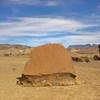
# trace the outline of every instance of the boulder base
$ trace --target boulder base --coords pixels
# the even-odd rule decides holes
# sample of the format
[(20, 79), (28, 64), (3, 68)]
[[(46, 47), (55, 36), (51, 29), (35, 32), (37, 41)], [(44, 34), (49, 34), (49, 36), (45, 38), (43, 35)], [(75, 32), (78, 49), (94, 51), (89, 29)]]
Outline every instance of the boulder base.
[(39, 75), (32, 75), (34, 76), (30, 75), (22, 75), (22, 77), (16, 78), (20, 80), (18, 81), (17, 82), (18, 85), (27, 86), (31, 86), (35, 87), (40, 86), (65, 86), (72, 85), (76, 84), (76, 76), (74, 74), (68, 73), (56, 73), (54, 74)]

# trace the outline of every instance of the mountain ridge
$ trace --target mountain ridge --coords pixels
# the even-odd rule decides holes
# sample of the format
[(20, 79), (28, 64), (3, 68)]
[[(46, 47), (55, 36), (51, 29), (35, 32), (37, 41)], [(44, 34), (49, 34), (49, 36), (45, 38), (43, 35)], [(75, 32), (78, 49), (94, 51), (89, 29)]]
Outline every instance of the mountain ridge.
[(69, 45), (68, 49), (69, 48), (94, 48), (98, 46), (97, 44), (88, 44), (80, 45), (82, 44), (76, 45), (78, 44), (74, 45)]

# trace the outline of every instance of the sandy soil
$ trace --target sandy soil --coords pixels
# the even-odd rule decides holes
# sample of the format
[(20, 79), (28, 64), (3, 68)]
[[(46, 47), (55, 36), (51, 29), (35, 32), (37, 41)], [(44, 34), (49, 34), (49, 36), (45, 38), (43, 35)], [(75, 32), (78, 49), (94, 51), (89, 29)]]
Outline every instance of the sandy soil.
[(80, 85), (76, 85), (63, 87), (23, 87), (16, 85), (16, 77), (20, 76), (24, 66), (26, 62), (29, 58), (27, 57), (0, 57), (0, 100), (100, 100), (100, 61), (93, 62), (87, 63), (75, 63), (76, 67), (77, 74), (79, 77), (82, 83)]

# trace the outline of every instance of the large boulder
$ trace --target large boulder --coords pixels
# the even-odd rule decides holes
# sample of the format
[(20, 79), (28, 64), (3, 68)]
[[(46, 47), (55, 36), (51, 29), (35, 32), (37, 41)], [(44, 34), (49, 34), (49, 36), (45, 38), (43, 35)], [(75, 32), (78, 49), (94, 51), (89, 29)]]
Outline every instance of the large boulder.
[[(22, 77), (17, 79), (19, 79), (19, 81), (17, 83), (22, 85), (29, 84), (32, 86), (42, 86), (40, 85), (45, 86), (58, 85), (66, 85), (73, 84), (75, 83), (75, 79), (76, 75), (75, 74), (75, 70), (70, 53), (69, 52), (65, 47), (64, 49), (64, 46), (60, 44), (47, 44), (49, 45), (45, 45), (33, 48), (31, 53), (31, 57), (30, 60), (26, 63), (25, 67), (22, 73)], [(39, 85), (37, 85), (38, 83)]]

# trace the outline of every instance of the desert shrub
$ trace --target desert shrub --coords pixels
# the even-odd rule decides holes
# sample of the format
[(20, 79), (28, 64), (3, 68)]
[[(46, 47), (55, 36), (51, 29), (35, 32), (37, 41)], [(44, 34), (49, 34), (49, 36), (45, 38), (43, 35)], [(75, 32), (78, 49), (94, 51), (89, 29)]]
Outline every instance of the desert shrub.
[(77, 57), (72, 57), (72, 60), (78, 62), (83, 62), (83, 60), (81, 58)]
[(90, 62), (89, 58), (87, 57), (72, 57), (72, 60), (78, 62)]
[(4, 56), (11, 56), (8, 54), (4, 54)]
[(89, 59), (85, 59), (85, 62), (90, 62), (90, 60)]
[(98, 55), (94, 55), (93, 59), (96, 60), (100, 60), (100, 57)]
[(85, 62), (90, 62), (89, 58), (86, 56), (80, 58)]

